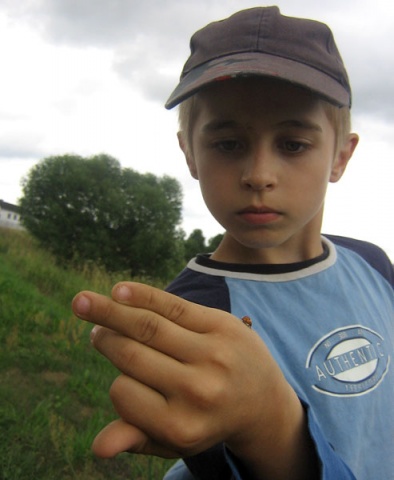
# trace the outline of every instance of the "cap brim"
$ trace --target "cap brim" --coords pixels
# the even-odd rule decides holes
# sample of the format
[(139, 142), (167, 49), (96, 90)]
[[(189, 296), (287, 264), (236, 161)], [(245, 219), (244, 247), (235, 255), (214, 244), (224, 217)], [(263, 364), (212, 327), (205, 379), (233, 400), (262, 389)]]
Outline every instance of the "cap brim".
[(243, 76), (265, 76), (272, 77), (287, 81), (310, 90), (337, 106), (350, 106), (350, 92), (334, 78), (310, 66), (281, 57), (259, 53), (251, 52), (222, 57), (203, 64), (186, 73), (165, 104), (166, 109), (171, 109), (198, 91), (216, 81)]

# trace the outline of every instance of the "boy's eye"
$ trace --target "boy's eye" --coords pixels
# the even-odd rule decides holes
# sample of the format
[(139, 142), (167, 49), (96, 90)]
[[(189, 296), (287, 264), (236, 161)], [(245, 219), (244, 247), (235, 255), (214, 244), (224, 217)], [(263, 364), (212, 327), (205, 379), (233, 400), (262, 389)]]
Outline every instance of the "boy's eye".
[(221, 150), (221, 151), (226, 152), (233, 152), (241, 149), (242, 147), (242, 143), (237, 140), (223, 140), (216, 142), (215, 146)]
[(282, 149), (287, 152), (290, 153), (299, 153), (306, 149), (306, 145), (298, 141), (292, 140), (287, 140), (282, 143)]

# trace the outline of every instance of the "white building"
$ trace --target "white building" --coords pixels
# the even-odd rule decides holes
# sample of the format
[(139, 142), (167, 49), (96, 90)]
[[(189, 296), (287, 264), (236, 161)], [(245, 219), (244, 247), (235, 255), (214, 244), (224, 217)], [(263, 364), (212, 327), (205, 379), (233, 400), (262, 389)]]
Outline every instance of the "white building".
[(19, 229), (23, 228), (20, 221), (21, 220), (20, 211), (20, 207), (0, 200), (0, 227), (14, 228)]

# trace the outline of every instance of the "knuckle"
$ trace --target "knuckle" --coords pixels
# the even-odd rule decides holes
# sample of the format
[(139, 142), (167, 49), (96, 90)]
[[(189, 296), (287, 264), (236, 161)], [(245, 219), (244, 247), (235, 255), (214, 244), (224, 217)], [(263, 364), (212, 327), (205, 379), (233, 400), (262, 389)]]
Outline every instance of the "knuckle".
[(177, 419), (173, 419), (172, 421), (168, 422), (166, 430), (168, 432), (166, 442), (184, 455), (190, 455), (196, 452), (204, 441), (205, 439), (205, 431), (202, 422), (191, 421), (190, 418), (186, 420), (181, 417), (177, 417)]
[(134, 370), (135, 366), (138, 362), (138, 353), (136, 348), (133, 348), (133, 344), (128, 343), (127, 345), (128, 346), (124, 345), (119, 348), (116, 353), (116, 358), (114, 363), (119, 369), (127, 374), (131, 374)]
[(217, 375), (210, 375), (200, 379), (198, 382), (190, 383), (184, 387), (184, 394), (188, 401), (197, 407), (197, 409), (203, 412), (209, 412), (216, 411), (224, 402), (228, 394), (225, 381)]
[(172, 302), (171, 306), (169, 307), (168, 318), (175, 323), (176, 323), (184, 316), (185, 312), (185, 308), (182, 302), (180, 302), (178, 298), (176, 301)]
[(224, 341), (216, 342), (212, 343), (207, 354), (206, 361), (209, 365), (212, 372), (216, 372), (216, 377), (220, 378), (224, 378), (233, 371), (237, 368), (237, 361), (236, 356), (237, 354), (228, 342)]
[(135, 338), (138, 342), (142, 343), (147, 344), (151, 343), (158, 333), (159, 327), (159, 323), (158, 318), (150, 314), (146, 314), (140, 318), (137, 325), (136, 324)]

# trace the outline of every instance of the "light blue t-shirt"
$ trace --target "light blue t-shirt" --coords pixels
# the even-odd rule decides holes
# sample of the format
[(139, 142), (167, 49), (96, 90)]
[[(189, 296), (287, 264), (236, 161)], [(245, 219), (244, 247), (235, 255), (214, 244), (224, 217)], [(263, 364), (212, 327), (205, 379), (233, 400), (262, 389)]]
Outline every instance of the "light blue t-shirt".
[[(321, 258), (306, 263), (281, 266), (251, 265), (231, 265), (213, 261), (207, 256), (200, 256), (192, 260), (181, 274), (169, 287), (169, 291), (194, 302), (229, 311), (241, 319), (245, 314), (253, 319), (253, 328), (262, 338), (297, 394), (308, 406), (310, 430), (322, 463), (322, 478), (336, 480), (353, 478), (347, 466), (358, 480), (394, 479), (394, 373), (392, 363), (394, 351), (394, 302), (392, 265), (380, 249), (368, 243), (338, 237), (323, 238), (325, 253)], [(186, 459), (186, 463), (204, 479), (219, 479), (224, 467), (229, 468), (236, 478), (243, 478), (236, 464), (223, 447), (218, 447), (216, 456), (201, 454), (193, 459)], [(184, 464), (180, 463), (165, 479), (185, 480), (190, 478)]]

